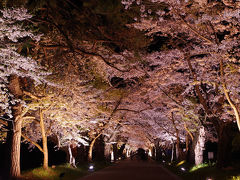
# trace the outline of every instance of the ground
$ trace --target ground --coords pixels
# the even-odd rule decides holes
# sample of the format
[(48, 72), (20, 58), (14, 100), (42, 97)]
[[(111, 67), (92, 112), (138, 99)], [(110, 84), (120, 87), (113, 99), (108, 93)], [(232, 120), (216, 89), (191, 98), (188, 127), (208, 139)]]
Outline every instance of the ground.
[(115, 165), (108, 167), (104, 169), (91, 174), (79, 179), (80, 180), (162, 180), (180, 180), (180, 178), (179, 178), (164, 168), (160, 165), (154, 162), (149, 162), (138, 160), (140, 161), (134, 160), (127, 160), (116, 163)]

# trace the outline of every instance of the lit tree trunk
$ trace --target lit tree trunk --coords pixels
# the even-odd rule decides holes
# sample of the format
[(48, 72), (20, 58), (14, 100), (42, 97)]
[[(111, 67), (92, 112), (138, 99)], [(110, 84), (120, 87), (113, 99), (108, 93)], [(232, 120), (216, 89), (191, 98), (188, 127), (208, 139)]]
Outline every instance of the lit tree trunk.
[(130, 156), (130, 151), (129, 147), (126, 151), (126, 157), (129, 158)]
[(176, 146), (176, 159), (179, 160), (182, 153), (181, 154), (180, 143), (179, 131), (176, 126), (173, 115), (173, 111), (171, 114), (172, 117), (171, 118), (176, 134), (176, 139), (177, 137)]
[[(21, 134), (22, 118), (19, 116), (18, 115), (14, 121), (13, 133), (11, 149), (11, 156), (10, 154), (11, 162), (11, 166), (10, 173), (11, 177), (16, 177), (20, 176), (20, 154), (21, 138)], [(20, 106), (19, 108), (21, 108)]]
[(105, 159), (108, 161), (112, 160), (111, 157), (112, 156), (111, 153), (112, 148), (112, 144), (109, 144), (112, 142), (113, 142), (116, 137), (117, 133), (119, 128), (121, 127), (119, 123), (118, 122), (115, 128), (114, 127), (114, 132), (112, 133), (110, 137), (107, 141), (108, 143), (105, 143), (104, 152)]
[(174, 153), (175, 147), (174, 149), (175, 145), (173, 141), (172, 146), (171, 158), (171, 162), (173, 162), (174, 158)]
[[(21, 115), (22, 111), (22, 108), (20, 104), (19, 103), (15, 105), (14, 105), (12, 109), (13, 113), (13, 122), (9, 122), (10, 131), (8, 133), (8, 141), (10, 142), (7, 142), (9, 146), (10, 155), (8, 155), (9, 159), (8, 158), (9, 162), (6, 162), (10, 165), (8, 167), (9, 169), (8, 175), (13, 178), (18, 177), (19, 177), (21, 173), (20, 170), (20, 153), (21, 137), (21, 133), (22, 119)], [(22, 94), (22, 91), (20, 85), (20, 80), (18, 76), (14, 75), (13, 74), (10, 78), (9, 91), (13, 94), (15, 98), (21, 98)]]
[(44, 169), (48, 169), (48, 151), (47, 142), (47, 138), (45, 130), (43, 115), (43, 113), (41, 109), (41, 108), (39, 109), (40, 115), (40, 125), (42, 136), (43, 150), (44, 158), (43, 163), (43, 167)]
[(186, 137), (185, 135), (186, 139), (185, 137), (186, 146), (185, 159), (188, 159), (189, 151), (190, 148), (189, 147), (190, 142), (189, 137), (190, 135), (191, 139), (191, 142), (195, 141), (194, 140), (193, 134), (191, 133), (186, 124), (185, 122), (184, 127), (186, 131)]
[(112, 145), (114, 157), (113, 159), (115, 160), (113, 161), (116, 161), (118, 157), (118, 152), (117, 143), (113, 144)]
[(203, 152), (205, 145), (205, 130), (203, 126), (202, 126), (199, 131), (198, 139), (194, 150), (195, 156), (195, 165), (199, 165), (199, 164), (203, 163)]
[(104, 152), (105, 160), (107, 161), (111, 161), (111, 148), (112, 144), (108, 143), (105, 143)]
[(75, 160), (75, 156), (74, 158), (73, 156), (70, 144), (68, 145), (69, 157), (69, 162), (72, 167), (76, 168)]
[(92, 153), (94, 145), (98, 137), (100, 137), (101, 133), (99, 133), (92, 141), (89, 146), (88, 157), (88, 161), (91, 162), (92, 162)]

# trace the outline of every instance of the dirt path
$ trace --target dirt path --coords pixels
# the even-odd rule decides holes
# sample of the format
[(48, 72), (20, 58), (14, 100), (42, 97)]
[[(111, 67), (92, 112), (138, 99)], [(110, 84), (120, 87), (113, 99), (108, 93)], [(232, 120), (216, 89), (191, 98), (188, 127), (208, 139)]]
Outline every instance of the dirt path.
[(179, 180), (181, 179), (172, 174), (167, 170), (158, 164), (157, 164), (153, 162), (133, 161), (129, 160), (125, 160), (114, 165), (86, 176), (79, 179), (80, 180)]

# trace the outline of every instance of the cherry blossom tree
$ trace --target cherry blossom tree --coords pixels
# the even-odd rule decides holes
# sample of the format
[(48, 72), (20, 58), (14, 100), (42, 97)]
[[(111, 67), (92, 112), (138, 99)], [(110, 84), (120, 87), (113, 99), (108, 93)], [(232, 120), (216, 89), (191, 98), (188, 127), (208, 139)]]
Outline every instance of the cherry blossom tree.
[[(222, 108), (221, 100), (224, 95), (233, 111), (232, 112), (235, 116), (239, 128), (239, 114), (235, 104), (239, 101), (233, 102), (230, 97), (229, 91), (233, 97), (235, 91), (238, 92), (237, 88), (231, 88), (231, 84), (236, 84), (234, 79), (238, 77), (238, 73), (224, 73), (229, 66), (234, 67), (237, 61), (238, 53), (234, 49), (238, 46), (239, 42), (238, 38), (236, 37), (239, 18), (239, 3), (235, 3), (198, 1), (187, 1), (183, 2), (179, 1), (121, 1), (129, 11), (136, 6), (140, 8), (140, 17), (135, 18), (137, 22), (129, 25), (146, 32), (146, 34), (153, 37), (157, 35), (166, 39), (169, 46), (165, 48), (165, 51), (160, 51), (161, 54), (165, 52), (169, 56), (174, 49), (179, 51), (179, 58), (175, 57), (178, 63), (185, 64), (185, 68), (178, 72), (190, 74), (188, 84), (192, 84), (195, 92), (200, 103), (207, 116), (207, 120), (213, 123), (218, 134), (219, 149), (218, 154), (218, 161), (219, 165), (223, 163), (222, 151), (224, 147), (222, 143), (225, 135), (220, 132), (233, 120), (227, 112), (228, 108)], [(157, 9), (152, 9), (150, 4), (156, 4)], [(166, 62), (164, 56), (161, 62)], [(228, 140), (232, 141), (230, 135)], [(171, 59), (168, 63), (174, 62)], [(215, 114), (216, 111), (222, 114)]]
[(21, 81), (20, 77), (25, 77), (33, 79), (37, 83), (43, 83), (48, 82), (44, 79), (49, 73), (45, 72), (43, 68), (37, 64), (37, 62), (30, 57), (26, 57), (18, 53), (21, 51), (20, 47), (23, 42), (24, 44), (24, 38), (30, 38), (36, 41), (39, 41), (41, 36), (39, 35), (34, 35), (30, 30), (26, 30), (22, 22), (31, 18), (32, 16), (28, 13), (26, 9), (22, 8), (10, 8), (1, 10), (0, 25), (0, 42), (1, 46), (0, 65), (1, 73), (0, 77), (1, 95), (1, 101), (0, 105), (1, 111), (1, 116), (3, 120), (7, 120), (9, 132), (8, 130), (7, 141), (9, 143), (10, 151), (9, 159), (10, 165), (10, 176), (15, 177), (20, 176), (20, 150), (21, 130), (21, 126), (24, 115), (27, 113), (28, 109), (25, 102), (21, 100), (23, 93), (21, 85)]

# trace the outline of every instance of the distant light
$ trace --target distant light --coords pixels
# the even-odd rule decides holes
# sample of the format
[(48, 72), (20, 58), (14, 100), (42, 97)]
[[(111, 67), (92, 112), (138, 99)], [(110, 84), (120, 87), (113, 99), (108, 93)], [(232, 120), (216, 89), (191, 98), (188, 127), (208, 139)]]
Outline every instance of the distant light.
[(182, 172), (183, 171), (185, 171), (187, 170), (183, 167), (181, 167)]
[(118, 160), (121, 160), (121, 157), (119, 157)]
[(89, 167), (89, 170), (93, 170), (94, 168), (93, 164), (92, 166), (91, 164)]
[(165, 163), (167, 161), (163, 160), (162, 162)]
[(206, 180), (213, 180), (213, 178), (209, 177), (207, 177)]

